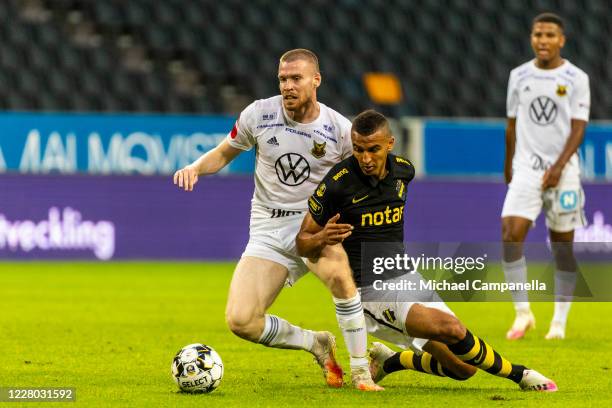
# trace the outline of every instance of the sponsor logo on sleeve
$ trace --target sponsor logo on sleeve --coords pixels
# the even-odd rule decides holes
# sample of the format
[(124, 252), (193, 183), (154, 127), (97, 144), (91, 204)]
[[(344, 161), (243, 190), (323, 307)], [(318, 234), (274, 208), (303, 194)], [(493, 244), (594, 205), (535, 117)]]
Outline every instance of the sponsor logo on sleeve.
[(396, 185), (396, 189), (399, 198), (404, 199), (405, 187), (405, 185), (402, 180), (398, 180)]
[(230, 133), (230, 137), (233, 139), (235, 139), (237, 135), (238, 131), (238, 126), (237, 128), (238, 122), (239, 121), (236, 121)]
[(396, 162), (404, 164), (410, 166), (412, 166), (411, 162), (401, 157), (397, 156), (396, 157)]
[(335, 174), (332, 178), (334, 181), (338, 181), (343, 175), (348, 174), (348, 170), (346, 168), (342, 168), (339, 172)]
[(315, 197), (311, 196), (308, 202), (309, 208), (313, 214), (317, 215), (321, 215), (323, 210), (323, 206), (322, 205)]
[(321, 183), (319, 187), (318, 187), (316, 191), (316, 195), (319, 197), (323, 197), (324, 194), (326, 190), (326, 185), (325, 183)]

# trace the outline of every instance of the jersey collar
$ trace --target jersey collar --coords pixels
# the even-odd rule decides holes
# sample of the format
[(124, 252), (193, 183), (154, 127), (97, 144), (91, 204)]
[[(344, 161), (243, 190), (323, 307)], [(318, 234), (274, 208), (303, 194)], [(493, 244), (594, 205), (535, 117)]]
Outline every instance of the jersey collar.
[(282, 104), (282, 98), (281, 101), (281, 106), (283, 114), (286, 124), (292, 127), (301, 126), (308, 126), (319, 125), (322, 120), (322, 113), (324, 105), (318, 101), (316, 102), (319, 108), (319, 114), (316, 119), (308, 123), (304, 123), (298, 122), (290, 118), (285, 108)]

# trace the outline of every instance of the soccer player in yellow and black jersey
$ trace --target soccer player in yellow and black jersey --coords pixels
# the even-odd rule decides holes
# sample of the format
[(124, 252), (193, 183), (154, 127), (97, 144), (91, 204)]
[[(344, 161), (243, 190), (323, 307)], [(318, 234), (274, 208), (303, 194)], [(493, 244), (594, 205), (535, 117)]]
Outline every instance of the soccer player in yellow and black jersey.
[[(403, 252), (403, 216), (408, 184), (414, 177), (414, 168), (408, 160), (390, 153), (395, 143), (387, 121), (383, 114), (370, 110), (361, 113), (353, 121), (351, 132), (353, 156), (342, 161), (330, 170), (309, 200), (309, 210), (295, 239), (299, 255), (314, 259), (318, 258), (326, 246), (341, 243), (346, 251), (356, 284), (364, 291), (371, 287), (373, 262), (365, 257), (367, 245), (376, 245), (377, 257), (392, 257)], [(478, 369), (512, 380), (525, 390), (557, 391), (556, 384), (536, 371), (509, 362), (484, 341), (466, 329), (434, 291), (420, 293), (417, 298), (408, 291), (386, 291), (372, 302), (362, 296), (368, 331), (374, 336), (398, 345), (407, 350), (397, 353), (380, 343), (375, 343), (370, 352), (372, 378), (378, 382), (389, 373), (406, 369), (463, 380), (473, 376)], [(405, 271), (390, 270), (376, 277), (390, 282), (402, 280), (408, 276)]]

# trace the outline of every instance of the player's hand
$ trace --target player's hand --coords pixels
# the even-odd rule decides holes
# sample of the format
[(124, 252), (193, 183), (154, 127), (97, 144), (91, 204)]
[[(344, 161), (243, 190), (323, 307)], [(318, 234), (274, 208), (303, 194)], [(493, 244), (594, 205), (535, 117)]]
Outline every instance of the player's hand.
[(323, 238), (326, 245), (334, 245), (342, 242), (349, 236), (350, 236), (354, 227), (349, 224), (340, 224), (336, 223), (340, 217), (340, 214), (336, 214), (336, 215), (329, 219), (321, 233), (323, 234)]
[(560, 166), (554, 165), (548, 169), (544, 174), (542, 180), (542, 190), (545, 190), (549, 188), (553, 188), (557, 186), (562, 172), (562, 167)]
[(198, 180), (198, 173), (196, 169), (192, 165), (188, 165), (174, 173), (173, 180), (174, 184), (186, 191), (192, 191), (194, 186)]

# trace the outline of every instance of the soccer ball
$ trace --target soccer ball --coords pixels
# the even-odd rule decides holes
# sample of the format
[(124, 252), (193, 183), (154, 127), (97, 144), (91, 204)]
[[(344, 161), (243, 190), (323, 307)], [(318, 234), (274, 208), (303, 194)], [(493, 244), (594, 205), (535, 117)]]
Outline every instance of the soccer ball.
[(223, 376), (223, 364), (221, 359), (217, 352), (211, 347), (198, 343), (185, 346), (177, 353), (173, 360), (171, 367), (172, 376), (180, 389), (185, 392), (198, 393), (207, 393), (212, 391), (218, 387)]

